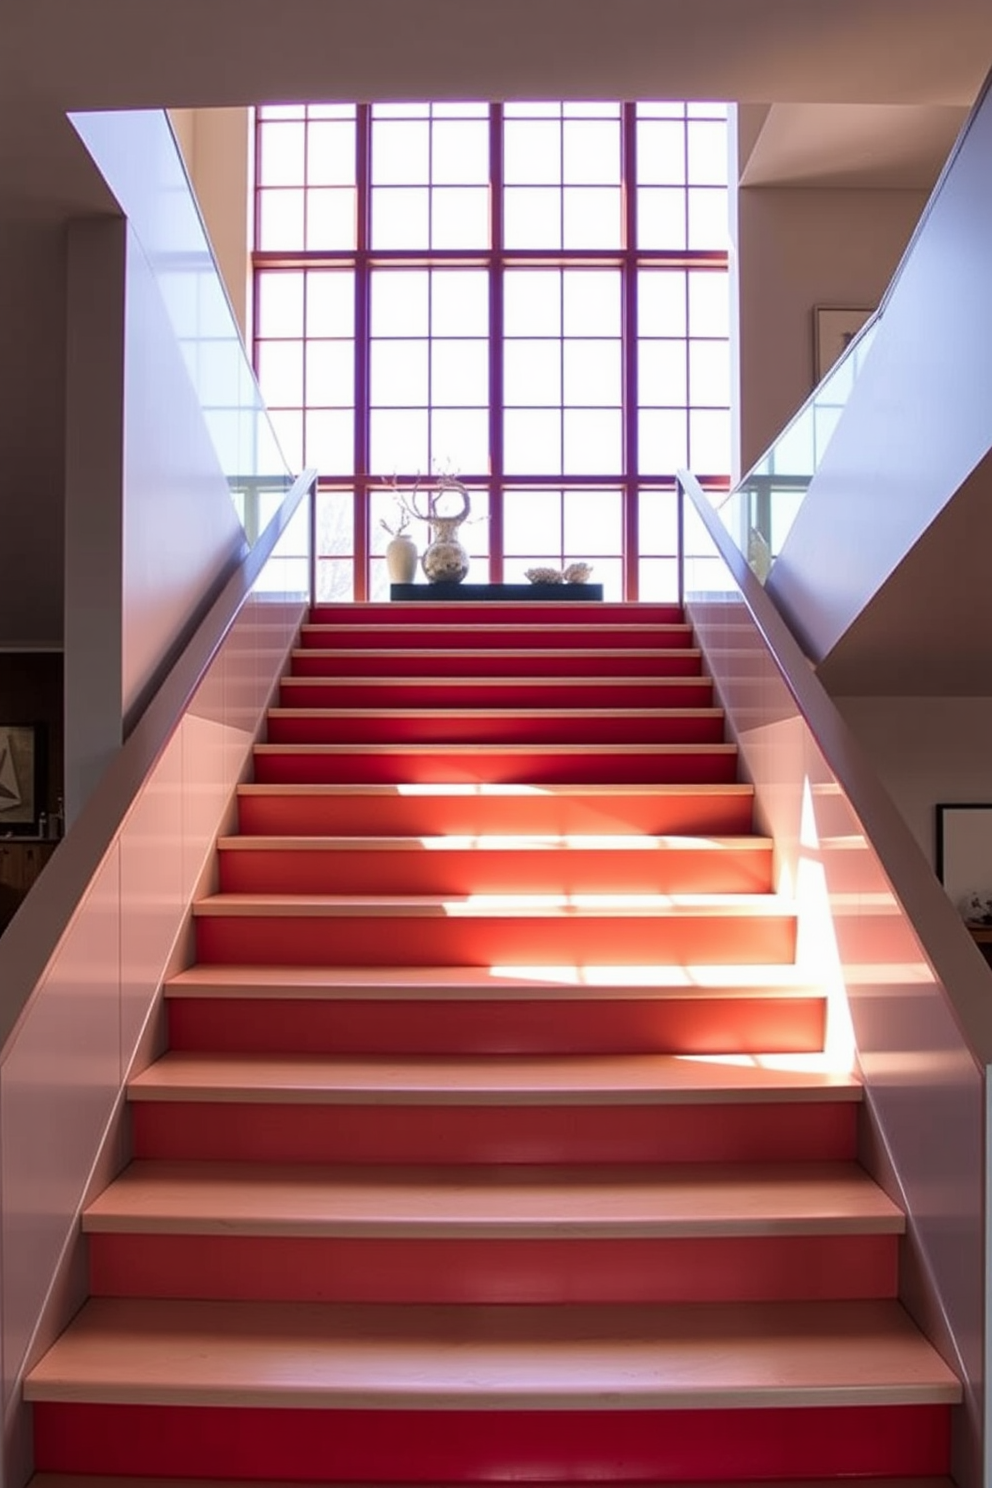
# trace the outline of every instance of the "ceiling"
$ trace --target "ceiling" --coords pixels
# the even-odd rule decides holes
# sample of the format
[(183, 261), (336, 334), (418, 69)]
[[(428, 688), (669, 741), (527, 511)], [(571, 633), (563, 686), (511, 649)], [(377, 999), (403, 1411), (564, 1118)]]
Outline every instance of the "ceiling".
[(279, 0), (170, 0), (155, 6), (124, 0), (7, 0), (0, 23), (0, 201), (22, 215), (51, 216), (110, 208), (108, 196), (64, 119), (67, 109), (231, 105), (276, 99), (410, 97), (689, 97), (774, 104), (748, 165), (749, 184), (873, 184), (887, 168), (898, 186), (933, 174), (992, 61), (992, 4), (985, 0), (699, 0), (498, 0)]

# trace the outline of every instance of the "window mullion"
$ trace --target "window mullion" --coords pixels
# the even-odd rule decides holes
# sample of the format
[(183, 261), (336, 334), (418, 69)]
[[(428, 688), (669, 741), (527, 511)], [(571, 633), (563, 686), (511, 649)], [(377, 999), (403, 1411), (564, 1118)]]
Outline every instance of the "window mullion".
[(624, 455), (623, 550), (623, 589), (626, 600), (635, 601), (639, 593), (638, 395), (637, 210), (636, 104), (626, 103), (621, 110), (621, 141), (622, 199), (624, 204), (622, 284), (623, 323), (622, 327)]
[(503, 496), (504, 468), (503, 438), (504, 412), (503, 408), (504, 276), (503, 110), (501, 104), (492, 104), (490, 111), (490, 162), (491, 236), (488, 266), (489, 284), (489, 408), (490, 483), (489, 502), (489, 566), (491, 583), (503, 582), (504, 519)]
[(355, 555), (355, 599), (366, 600), (370, 593), (370, 487), (369, 476), (370, 430), (369, 389), (370, 326), (369, 238), (371, 215), (370, 158), (371, 136), (371, 107), (367, 104), (358, 105), (356, 117), (356, 251), (354, 271), (355, 317), (354, 385), (355, 407), (354, 463), (355, 475), (353, 504)]

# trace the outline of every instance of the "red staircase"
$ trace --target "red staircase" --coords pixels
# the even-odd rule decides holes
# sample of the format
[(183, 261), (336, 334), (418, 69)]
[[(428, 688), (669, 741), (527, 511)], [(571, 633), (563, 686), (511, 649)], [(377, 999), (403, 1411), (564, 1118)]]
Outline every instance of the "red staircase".
[(859, 1086), (849, 1075), (820, 1071), (825, 999), (794, 968), (795, 917), (772, 891), (772, 844), (751, 832), (752, 801), (682, 616), (668, 606), (426, 604), (319, 608), (304, 629), (250, 783), (239, 790), (240, 834), (218, 842), (218, 891), (196, 906), (198, 963), (167, 984), (170, 1051), (130, 1083), (135, 1161), (86, 1212), (92, 1298), (25, 1383), (34, 1411), (39, 1486), (73, 1475), (359, 1483), (718, 1482), (930, 1478), (949, 1472), (950, 1414), (961, 1388), (897, 1302), (900, 1213), (856, 1163)]

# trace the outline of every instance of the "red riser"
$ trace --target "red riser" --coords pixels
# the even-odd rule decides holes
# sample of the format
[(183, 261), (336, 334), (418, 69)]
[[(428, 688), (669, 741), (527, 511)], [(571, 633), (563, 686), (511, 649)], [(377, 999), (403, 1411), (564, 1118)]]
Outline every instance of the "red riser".
[(332, 710), (293, 715), (270, 712), (267, 721), (267, 739), (273, 743), (477, 743), (481, 744), (680, 743), (719, 743), (724, 741), (724, 717), (719, 712), (706, 716), (652, 713), (634, 717), (618, 714), (571, 716), (528, 716), (510, 711), (473, 716), (471, 712), (447, 714), (429, 711), (396, 716), (356, 715)]
[(420, 1303), (603, 1303), (832, 1300), (895, 1297), (898, 1262), (897, 1235), (794, 1236), (612, 1240), (456, 1240), (296, 1238), (266, 1236), (125, 1234), (89, 1234), (90, 1294), (99, 1296), (253, 1300)]
[(695, 1483), (856, 1475), (917, 1476), (947, 1473), (950, 1453), (950, 1409), (936, 1405), (695, 1411), (463, 1411), (409, 1412), (242, 1409), (44, 1403), (34, 1405), (36, 1471), (88, 1474), (207, 1477), (330, 1483), (611, 1482)]
[(536, 848), (529, 850), (478, 848), (433, 850), (413, 847), (332, 850), (295, 847), (231, 848), (219, 852), (219, 883), (221, 892), (316, 894), (433, 894), (454, 896), (475, 893), (766, 893), (771, 891), (771, 852), (749, 848), (648, 850), (614, 848), (607, 850)]
[(296, 651), (291, 661), (294, 675), (363, 677), (370, 676), (436, 676), (441, 665), (445, 675), (468, 677), (587, 677), (605, 670), (613, 676), (683, 677), (702, 675), (699, 653), (671, 651), (665, 656), (627, 651), (621, 655), (599, 651), (591, 658), (587, 652), (565, 650), (549, 645), (552, 656), (507, 649), (509, 654), (473, 652), (467, 645), (451, 650), (377, 655), (342, 646), (330, 650)]
[(267, 1103), (140, 1101), (131, 1104), (135, 1158), (311, 1163), (402, 1164), (515, 1163), (770, 1162), (850, 1160), (856, 1156), (857, 1104), (852, 1102), (734, 1103), (707, 1105), (622, 1106), (316, 1105)]
[(320, 625), (345, 625), (357, 627), (401, 621), (413, 624), (442, 623), (455, 632), (464, 624), (519, 623), (540, 625), (595, 620), (604, 624), (681, 625), (686, 618), (677, 604), (621, 603), (605, 601), (478, 601), (418, 600), (328, 604), (317, 604), (311, 608), (309, 623)]
[(355, 746), (353, 751), (330, 754), (304, 749), (298, 752), (254, 750), (254, 779), (259, 783), (311, 783), (402, 784), (406, 783), (559, 784), (617, 784), (734, 783), (737, 775), (736, 752), (706, 755), (686, 746), (671, 754), (638, 753), (619, 755), (599, 753), (594, 745), (573, 754), (550, 752), (503, 753), (479, 748), (451, 754), (440, 746), (418, 754), (398, 748), (377, 754)]
[(384, 913), (373, 916), (211, 915), (196, 919), (197, 959), (203, 963), (283, 965), (388, 966), (607, 965), (688, 964), (771, 964), (792, 962), (795, 951), (795, 919), (787, 913), (741, 918), (715, 914), (685, 917), (562, 915), (556, 918), (492, 916), (477, 912), (470, 915), (414, 917)]
[(167, 1004), (170, 1048), (181, 1051), (290, 1054), (595, 1054), (652, 1053), (689, 1054), (817, 1052), (823, 1045), (825, 1012), (822, 998), (763, 999), (759, 996), (721, 1001), (718, 994), (667, 1000), (541, 1001), (536, 991), (534, 1001), (399, 1001), (170, 998)]
[(408, 615), (389, 624), (319, 628), (303, 625), (299, 644), (306, 649), (367, 649), (430, 650), (451, 647), (461, 649), (541, 649), (560, 647), (587, 652), (613, 648), (644, 649), (675, 649), (692, 646), (691, 634), (680, 628), (633, 624), (621, 626), (605, 621), (570, 622), (542, 617), (541, 622), (527, 621), (520, 624), (464, 621), (432, 624)]
[(746, 835), (752, 831), (753, 800), (749, 793), (723, 797), (689, 789), (685, 793), (660, 796), (632, 792), (596, 795), (533, 792), (519, 795), (452, 794), (406, 795), (397, 792), (347, 795), (242, 793), (239, 799), (239, 825), (241, 833), (259, 835), (363, 835), (430, 836), (438, 833), (471, 836), (493, 833), (565, 835), (600, 833), (643, 833), (651, 835)]
[(581, 680), (549, 687), (544, 679), (473, 679), (458, 683), (444, 677), (444, 658), (438, 660), (439, 677), (412, 681), (400, 675), (374, 684), (362, 680), (328, 681), (302, 675), (283, 679), (280, 692), (281, 706), (321, 708), (421, 708), (532, 708), (551, 707), (574, 708), (660, 708), (707, 707), (712, 705), (712, 683), (685, 679), (659, 684), (656, 678), (649, 681)]

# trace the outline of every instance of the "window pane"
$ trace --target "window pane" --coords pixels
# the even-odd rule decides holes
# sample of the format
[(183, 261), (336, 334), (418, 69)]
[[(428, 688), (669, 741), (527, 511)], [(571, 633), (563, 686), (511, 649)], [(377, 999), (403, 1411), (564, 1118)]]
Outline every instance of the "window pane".
[(683, 185), (686, 179), (685, 126), (680, 122), (639, 122), (637, 129), (637, 177), (641, 185)]
[(375, 406), (418, 407), (428, 405), (428, 343), (424, 340), (375, 340), (371, 344), (370, 369), (371, 404)]
[(685, 341), (641, 341), (639, 348), (638, 394), (639, 403), (643, 406), (685, 406), (687, 402), (687, 355)]
[(727, 342), (717, 341), (689, 342), (690, 399), (693, 405), (705, 407), (724, 407), (729, 406), (730, 398), (729, 348)]
[(726, 126), (722, 123), (690, 122), (688, 126), (688, 169), (689, 179), (693, 184), (726, 186), (728, 174), (728, 146)]
[(431, 245), (435, 248), (485, 248), (489, 246), (490, 231), (489, 208), (489, 192), (487, 187), (434, 188), (432, 195)]
[(431, 463), (433, 468), (457, 472), (486, 473), (489, 468), (489, 419), (487, 410), (435, 409), (431, 416)]
[(642, 336), (684, 336), (686, 332), (686, 274), (681, 271), (662, 270), (658, 271), (649, 270), (640, 272), (638, 279), (638, 333)]
[(310, 104), (306, 107), (309, 119), (349, 119), (353, 120), (356, 116), (356, 109), (355, 104), (329, 103)]
[(461, 339), (434, 341), (431, 352), (431, 400), (434, 404), (456, 407), (487, 407), (489, 390), (489, 341), (473, 341)]
[(689, 333), (694, 336), (728, 337), (730, 304), (728, 276), (725, 271), (715, 272), (705, 272), (695, 271), (688, 274), (689, 316)]
[(429, 246), (428, 188), (406, 188), (388, 187), (372, 189), (372, 246), (377, 249), (404, 248), (425, 248)]
[(563, 277), (563, 327), (565, 336), (604, 336), (619, 337), (621, 329), (621, 282), (619, 273), (614, 270), (565, 270)]
[(355, 145), (355, 124), (348, 122), (320, 122), (310, 124), (308, 139), (307, 176), (309, 185), (352, 185), (355, 181), (356, 152)]
[(561, 334), (561, 274), (559, 270), (510, 270), (504, 277), (504, 325), (506, 336), (556, 336)]
[(438, 123), (433, 126), (432, 139), (431, 179), (434, 184), (447, 184), (462, 185), (487, 183), (489, 178), (489, 122)]
[(561, 402), (561, 343), (557, 340), (521, 340), (507, 342), (504, 349), (504, 403), (509, 406), (559, 406)]
[(427, 118), (430, 113), (430, 103), (421, 103), (405, 102), (401, 103), (376, 103), (372, 105), (372, 111), (373, 119), (398, 118), (408, 119), (415, 118)]
[(354, 403), (354, 343), (350, 341), (317, 341), (308, 343), (306, 350), (306, 389), (308, 406), (351, 407)]
[(275, 104), (260, 105), (258, 109), (259, 116), (262, 120), (275, 119), (301, 119), (305, 117), (306, 109), (305, 105), (291, 104)]
[(258, 271), (258, 316), (257, 335), (267, 337), (288, 337), (301, 336), (303, 332), (303, 287), (304, 277), (302, 272), (274, 271)]
[(354, 597), (354, 560), (350, 559), (329, 559), (318, 561), (316, 579), (317, 601), (323, 603), (350, 602)]
[(556, 188), (525, 187), (519, 188), (508, 187), (504, 193), (504, 241), (507, 248), (555, 249), (561, 247), (561, 191)]
[(537, 490), (533, 491), (508, 491), (504, 493), (504, 549), (507, 554), (528, 554), (537, 550), (554, 553), (556, 563), (561, 550), (562, 532), (561, 493), (556, 490)]
[(623, 470), (621, 411), (592, 409), (566, 410), (564, 416), (564, 472), (571, 474), (593, 474), (619, 472)]
[(637, 229), (638, 245), (643, 248), (656, 249), (686, 249), (686, 201), (684, 191), (672, 188), (639, 187), (637, 194)]
[(435, 119), (442, 118), (479, 118), (488, 120), (490, 109), (489, 103), (479, 102), (433, 102), (432, 107), (432, 115)]
[(299, 341), (264, 342), (258, 344), (258, 377), (266, 402), (272, 406), (301, 406), (303, 402), (303, 344)]
[(486, 336), (489, 329), (489, 274), (474, 270), (434, 270), (431, 277), (431, 332), (436, 336)]
[(504, 180), (509, 184), (556, 184), (561, 182), (561, 126), (556, 122), (507, 122), (504, 126)]
[(562, 106), (562, 113), (565, 118), (619, 118), (620, 112), (620, 107), (619, 103), (583, 100), (576, 102), (565, 102)]
[(504, 414), (504, 462), (508, 473), (532, 474), (555, 474), (561, 472), (561, 414), (556, 410), (507, 409)]
[(564, 545), (566, 556), (585, 554), (618, 554), (622, 552), (623, 534), (622, 503), (619, 491), (569, 491), (564, 494)]
[(678, 598), (678, 564), (676, 559), (662, 559), (648, 558), (640, 560), (638, 573), (639, 581), (639, 597), (642, 601), (665, 602), (675, 602)]
[(266, 186), (303, 186), (305, 178), (305, 125), (301, 122), (278, 122), (274, 123), (263, 123), (261, 127), (259, 180)]
[(504, 106), (504, 113), (507, 118), (559, 118), (563, 109), (560, 102), (550, 102), (528, 101), (526, 102), (509, 103)]
[(402, 410), (371, 410), (370, 419), (371, 467), (376, 473), (409, 472), (428, 470), (428, 415), (426, 409)]
[(573, 187), (564, 189), (563, 244), (565, 248), (618, 248), (621, 243), (620, 188)]
[(302, 190), (267, 190), (259, 192), (259, 249), (263, 251), (303, 249), (304, 245), (304, 194)]
[(317, 467), (323, 474), (348, 474), (354, 469), (354, 418), (352, 410), (311, 410), (306, 414), (305, 455), (305, 464)]
[(564, 181), (573, 185), (588, 184), (601, 185), (620, 184), (620, 131), (618, 122), (573, 122), (565, 123), (563, 131)]
[(569, 405), (620, 407), (622, 400), (621, 346), (619, 341), (591, 340), (572, 340), (564, 342), (564, 402)]
[(329, 250), (354, 248), (356, 241), (356, 194), (354, 188), (309, 190), (307, 194), (307, 249), (312, 250)]
[(373, 271), (371, 282), (371, 331), (373, 336), (425, 336), (428, 332), (429, 278), (427, 270), (411, 270)]
[(287, 464), (292, 471), (299, 472), (304, 468), (303, 453), (303, 414), (297, 410), (278, 410), (270, 409), (270, 419), (277, 439)]
[(640, 411), (638, 418), (639, 444), (639, 467), (641, 472), (654, 474), (673, 473), (679, 468), (685, 468), (688, 462), (687, 417), (685, 411), (651, 410)]
[(730, 466), (729, 430), (729, 412), (721, 410), (692, 410), (690, 414), (690, 449), (691, 469), (701, 474), (714, 475), (728, 473)]
[(350, 491), (345, 492), (318, 490), (316, 499), (317, 539), (317, 551), (320, 556), (348, 555), (354, 552), (353, 496)]
[(729, 222), (726, 190), (717, 188), (689, 189), (688, 196), (688, 244), (690, 248), (726, 250), (729, 239)]
[(373, 185), (426, 185), (430, 178), (430, 126), (425, 122), (376, 122), (372, 125), (371, 178)]
[(660, 555), (675, 555), (678, 550), (678, 511), (676, 494), (670, 491), (642, 490), (639, 494), (639, 531), (640, 549), (642, 553)]
[(690, 118), (712, 118), (727, 119), (727, 104), (723, 102), (706, 102), (689, 102), (686, 107), (686, 112)]
[(354, 278), (350, 271), (310, 270), (307, 275), (307, 335), (314, 337), (351, 337), (354, 332)]

